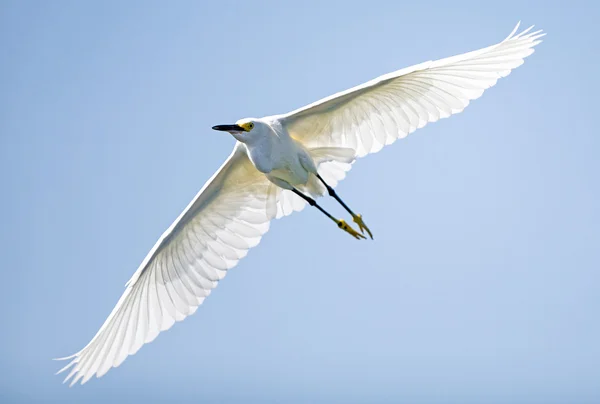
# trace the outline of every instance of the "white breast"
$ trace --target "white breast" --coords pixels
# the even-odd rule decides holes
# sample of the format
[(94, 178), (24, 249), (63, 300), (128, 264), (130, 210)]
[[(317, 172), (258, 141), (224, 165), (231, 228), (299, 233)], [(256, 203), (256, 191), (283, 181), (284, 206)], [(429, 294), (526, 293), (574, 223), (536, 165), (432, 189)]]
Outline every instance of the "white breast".
[(263, 135), (258, 141), (246, 145), (248, 154), (254, 166), (272, 180), (282, 180), (292, 186), (306, 184), (309, 178), (309, 172), (306, 165), (302, 163), (301, 157), (310, 158), (304, 150), (298, 145), (294, 141), (287, 133), (271, 128), (273, 132)]

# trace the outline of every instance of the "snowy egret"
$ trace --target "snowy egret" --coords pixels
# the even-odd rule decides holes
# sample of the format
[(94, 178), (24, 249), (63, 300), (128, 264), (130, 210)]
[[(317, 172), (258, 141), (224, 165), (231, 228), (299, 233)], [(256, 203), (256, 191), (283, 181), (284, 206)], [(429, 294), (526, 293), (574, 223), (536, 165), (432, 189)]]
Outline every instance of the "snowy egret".
[[(65, 381), (86, 383), (94, 374), (101, 378), (111, 367), (116, 367), (163, 331), (192, 314), (231, 268), (257, 244), (268, 229), (270, 220), (301, 210), (307, 204), (317, 208), (343, 230), (358, 239), (373, 236), (360, 215), (353, 212), (333, 189), (350, 168), (355, 159), (377, 151), (427, 124), (460, 112), (473, 100), (523, 62), (544, 35), (541, 31), (530, 32), (532, 27), (516, 35), (518, 25), (504, 41), (483, 49), (436, 61), (429, 61), (388, 74), (283, 115), (243, 119), (234, 124), (213, 126), (215, 130), (229, 132), (237, 141), (232, 153), (182, 213), (160, 238), (128, 282), (124, 293), (100, 329), (87, 346), (74, 355), (64, 358), (71, 361), (59, 373), (71, 368)], [(336, 199), (351, 216), (359, 231), (324, 210), (314, 199), (326, 193)]]

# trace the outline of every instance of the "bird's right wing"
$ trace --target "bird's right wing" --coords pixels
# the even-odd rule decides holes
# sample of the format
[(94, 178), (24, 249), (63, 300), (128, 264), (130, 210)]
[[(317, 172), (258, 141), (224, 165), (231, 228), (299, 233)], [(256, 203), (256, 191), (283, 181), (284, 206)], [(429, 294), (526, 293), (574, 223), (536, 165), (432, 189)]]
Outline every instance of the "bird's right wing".
[(127, 356), (135, 354), (143, 344), (151, 342), (161, 332), (192, 314), (225, 275), (227, 270), (235, 266), (250, 248), (258, 244), (263, 234), (268, 230), (270, 221), (277, 213), (276, 188), (252, 164), (239, 142), (230, 157), (201, 190), (180, 216), (162, 236), (126, 285), (126, 290), (105, 322), (89, 344), (79, 352), (67, 358), (70, 362), (62, 371), (72, 368), (65, 381), (73, 377), (71, 385), (80, 380), (83, 384), (95, 374), (100, 377), (112, 367), (118, 367)]
[(523, 59), (534, 52), (533, 48), (544, 34), (540, 31), (528, 33), (532, 27), (516, 35), (519, 24), (503, 42), (479, 50), (435, 61), (430, 61), (381, 76), (366, 83), (323, 99), (277, 118), (290, 134), (307, 148), (330, 147), (342, 147), (354, 149), (357, 157), (376, 152), (426, 124), (462, 111), (471, 101), (481, 96), (484, 90), (496, 84), (498, 79), (507, 75), (515, 68), (523, 63)]

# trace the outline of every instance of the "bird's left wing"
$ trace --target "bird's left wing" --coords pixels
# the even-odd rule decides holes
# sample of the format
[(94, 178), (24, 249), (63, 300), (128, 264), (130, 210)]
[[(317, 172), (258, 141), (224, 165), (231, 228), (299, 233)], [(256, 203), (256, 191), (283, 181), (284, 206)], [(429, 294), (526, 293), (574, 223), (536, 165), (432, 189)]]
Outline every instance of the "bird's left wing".
[(144, 260), (126, 286), (126, 290), (105, 322), (89, 344), (79, 352), (65, 359), (71, 359), (70, 363), (58, 373), (73, 367), (65, 380), (72, 378), (71, 385), (81, 379), (82, 385), (95, 374), (100, 378), (112, 367), (118, 367), (127, 356), (135, 354), (142, 345), (152, 341), (161, 332), (194, 313), (199, 306), (230, 268), (246, 255), (249, 249), (258, 244), (263, 234), (268, 230), (270, 221), (277, 213), (275, 187), (251, 163), (242, 147), (238, 144), (228, 159), (202, 189), (179, 217), (162, 236)]
[(308, 148), (323, 147), (342, 147), (355, 149), (357, 158), (375, 152), (427, 124), (462, 111), (471, 101), (481, 96), (484, 90), (496, 84), (498, 79), (507, 75), (515, 68), (523, 63), (523, 59), (531, 54), (543, 35), (540, 31), (529, 33), (532, 27), (516, 35), (519, 24), (503, 42), (479, 50), (435, 61), (426, 62), (385, 75), (358, 86), (331, 96), (277, 118), (292, 136)]

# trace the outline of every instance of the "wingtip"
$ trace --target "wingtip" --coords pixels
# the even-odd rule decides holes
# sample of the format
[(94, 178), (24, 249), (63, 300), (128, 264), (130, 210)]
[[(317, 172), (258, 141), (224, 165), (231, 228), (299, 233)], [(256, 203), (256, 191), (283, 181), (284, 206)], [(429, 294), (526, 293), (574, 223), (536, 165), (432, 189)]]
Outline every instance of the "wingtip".
[(70, 368), (78, 362), (77, 358), (77, 354), (76, 354), (65, 357), (59, 358), (54, 358), (51, 360), (58, 361), (70, 360), (70, 362), (68, 363), (62, 368), (55, 373), (55, 375), (57, 375), (69, 369)]
[(503, 41), (503, 42), (508, 40), (512, 38), (518, 29), (521, 23), (521, 21), (519, 20), (516, 25), (511, 32)]
[(82, 375), (81, 371), (80, 373), (77, 368), (73, 368), (69, 374), (67, 376), (63, 382), (63, 384), (70, 380), (69, 387), (71, 387), (76, 384), (78, 380), (80, 380), (82, 376)]
[(505, 38), (503, 42), (510, 40), (519, 39), (524, 39), (537, 40), (542, 37), (546, 35), (542, 28), (534, 32), (530, 32), (535, 28), (535, 24), (530, 26), (517, 34), (521, 24), (521, 21), (518, 21), (516, 25), (509, 35)]
[[(73, 378), (70, 383), (69, 386), (69, 388), (71, 388), (79, 381), (80, 377), (79, 374), (78, 376)], [(81, 384), (83, 384), (82, 382)]]
[(77, 355), (78, 354), (74, 354), (66, 357), (55, 358), (52, 358), (53, 361), (62, 361), (72, 359), (76, 357)]

